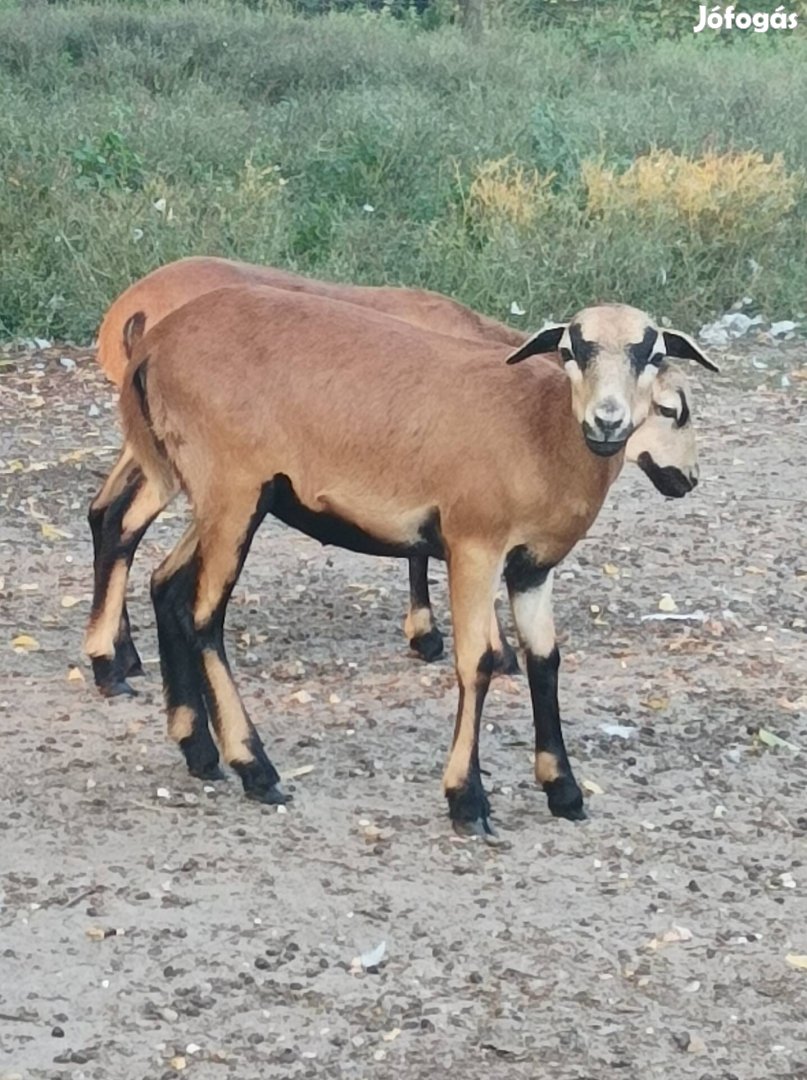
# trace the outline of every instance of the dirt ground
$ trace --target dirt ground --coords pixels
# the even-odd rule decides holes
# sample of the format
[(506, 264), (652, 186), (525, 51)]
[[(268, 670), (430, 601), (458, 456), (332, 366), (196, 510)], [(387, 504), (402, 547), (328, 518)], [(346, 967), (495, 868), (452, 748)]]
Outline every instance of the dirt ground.
[[(207, 788), (187, 775), (180, 755), (165, 736), (147, 575), (182, 527), (183, 507), (172, 508), (145, 539), (135, 566), (130, 612), (149, 675), (136, 699), (107, 702), (96, 696), (80, 645), (90, 599), (91, 549), (84, 511), (118, 445), (114, 396), (85, 350), (0, 351), (0, 1077), (138, 1080), (186, 1075), (194, 1080), (289, 1078), (484, 1078), (760, 1080), (807, 1077), (807, 420), (807, 353), (803, 346), (746, 344), (720, 356), (724, 374), (696, 376), (702, 483), (678, 502), (663, 501), (637, 469), (627, 466), (593, 531), (562, 567), (554, 593), (563, 654), (561, 698), (571, 758), (589, 793), (589, 820), (580, 826), (551, 818), (531, 775), (529, 699), (524, 677), (497, 680), (488, 699), (482, 753), (502, 848), (452, 837), (439, 786), (456, 708), (451, 662), (427, 666), (408, 656), (401, 628), (406, 602), (405, 565), (327, 549), (272, 522), (261, 529), (230, 609), (229, 642), (241, 689), (295, 800), (285, 813), (245, 801), (236, 782)], [(434, 567), (436, 608), (448, 630), (443, 567)], [(385, 942), (385, 956), (367, 971), (355, 959)], [(675, 600), (677, 620), (658, 608), (664, 593)]]

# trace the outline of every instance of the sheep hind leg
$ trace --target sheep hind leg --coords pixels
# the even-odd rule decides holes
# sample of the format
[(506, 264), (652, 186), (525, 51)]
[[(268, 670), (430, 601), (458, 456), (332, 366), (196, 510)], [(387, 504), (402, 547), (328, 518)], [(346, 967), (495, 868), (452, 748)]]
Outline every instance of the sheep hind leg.
[(155, 517), (173, 496), (174, 492), (162, 492), (157, 484), (147, 480), (125, 446), (118, 461), (91, 506), (88, 517), (94, 545), (94, 592), (92, 609), (85, 637), (85, 650), (91, 658), (96, 686), (107, 697), (135, 693), (127, 681), (128, 677), (144, 673), (132, 638), (125, 598), (129, 570), (140, 540)]
[(196, 526), (191, 525), (177, 545), (152, 576), (151, 592), (156, 618), (169, 737), (177, 743), (184, 756), (190, 774), (204, 780), (219, 780), (225, 777), (219, 766), (219, 752), (211, 735), (207, 707), (205, 702), (202, 669), (192, 611), (198, 575), (199, 556)]
[(444, 650), (443, 636), (435, 624), (430, 599), (428, 581), (428, 558), (424, 556), (412, 556), (409, 560), (410, 605), (405, 622), (405, 632), (413, 652), (426, 662), (432, 662), (442, 657)]
[(215, 513), (208, 518), (200, 539), (193, 618), (209, 712), (225, 760), (240, 777), (247, 797), (264, 803), (281, 804), (290, 799), (279, 787), (280, 776), (267, 754), (259, 735), (248, 715), (234, 682), (225, 650), (224, 629), (227, 605), (242, 568), (255, 532), (266, 514), (272, 493), (271, 484), (255, 499), (254, 495), (239, 498), (232, 493), (215, 501)]
[(490, 634), (493, 652), (493, 675), (512, 675), (519, 674), (520, 668), (517, 653), (507, 639), (502, 626), (500, 616), (494, 603)]

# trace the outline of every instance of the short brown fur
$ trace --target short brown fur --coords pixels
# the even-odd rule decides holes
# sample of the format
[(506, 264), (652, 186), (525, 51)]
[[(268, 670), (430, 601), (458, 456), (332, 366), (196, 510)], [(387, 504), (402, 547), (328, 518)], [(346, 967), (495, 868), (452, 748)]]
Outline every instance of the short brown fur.
[(362, 286), (320, 281), (283, 270), (212, 257), (199, 256), (182, 259), (157, 269), (132, 285), (119, 296), (106, 312), (98, 334), (98, 361), (108, 378), (118, 386), (122, 383), (128, 362), (125, 324), (136, 313), (141, 312), (147, 329), (151, 329), (168, 314), (196, 297), (224, 287), (239, 285), (262, 285), (337, 299), (387, 313), (418, 326), (459, 337), (469, 337), (516, 346), (524, 342), (525, 334), (481, 315), (443, 295), (422, 289)]

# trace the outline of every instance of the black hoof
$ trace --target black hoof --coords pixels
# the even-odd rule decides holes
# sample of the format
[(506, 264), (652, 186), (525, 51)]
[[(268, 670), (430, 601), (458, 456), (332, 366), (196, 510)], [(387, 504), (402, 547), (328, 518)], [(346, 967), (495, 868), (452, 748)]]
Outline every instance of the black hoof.
[(270, 805), (284, 805), (292, 800), (294, 796), (284, 793), (278, 785), (273, 785), (268, 787), (260, 789), (254, 788), (248, 790), (245, 788), (246, 797), (254, 801)]
[(226, 776), (220, 767), (220, 761), (218, 751), (207, 729), (203, 727), (178, 742), (185, 759), (189, 774), (198, 779), (205, 781), (218, 781), (225, 780)]
[(480, 818), (473, 821), (452, 821), (452, 827), (455, 833), (460, 837), (468, 839), (479, 838), (489, 843), (494, 844), (498, 842), (498, 835), (487, 818)]
[(489, 820), (491, 813), (489, 799), (482, 785), (480, 775), (472, 774), (464, 787), (446, 792), (450, 818), (455, 832), (461, 836), (495, 836), (495, 832)]
[(105, 697), (110, 698), (118, 696), (136, 696), (137, 692), (128, 684), (116, 659), (93, 657), (92, 664), (95, 684), (100, 693)]
[(117, 648), (115, 662), (119, 670), (124, 673), (126, 678), (145, 676), (146, 673), (142, 665), (141, 659), (133, 642), (129, 639), (121, 642)]
[(271, 805), (281, 805), (291, 801), (292, 796), (285, 794), (279, 786), (279, 776), (267, 758), (266, 763), (257, 760), (247, 763), (232, 763), (233, 768), (241, 779), (246, 797), (252, 800)]
[(543, 785), (548, 797), (549, 809), (553, 816), (575, 821), (585, 820), (587, 816), (582, 793), (578, 785), (572, 778), (562, 777), (549, 783)]
[(200, 767), (193, 767), (189, 766), (188, 770), (190, 775), (203, 781), (210, 782), (226, 781), (226, 775), (218, 764)]
[(425, 634), (412, 638), (409, 643), (412, 650), (422, 659), (427, 662), (433, 662), (441, 658), (444, 652), (443, 636), (438, 629), (434, 628)]
[(520, 666), (516, 651), (508, 645), (500, 651), (494, 651), (493, 656), (493, 662), (492, 675), (516, 675), (520, 673)]
[(129, 685), (124, 678), (115, 682), (104, 685), (99, 688), (103, 696), (109, 698), (127, 696), (131, 697), (138, 696), (138, 691)]

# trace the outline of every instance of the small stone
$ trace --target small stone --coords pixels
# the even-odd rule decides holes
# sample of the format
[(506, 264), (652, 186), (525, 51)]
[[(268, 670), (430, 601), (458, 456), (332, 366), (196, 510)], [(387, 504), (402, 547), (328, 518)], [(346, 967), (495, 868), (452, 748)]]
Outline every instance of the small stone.
[(176, 1055), (169, 1060), (169, 1065), (177, 1071), (183, 1071), (187, 1066), (187, 1061), (185, 1057), (181, 1055)]
[(772, 322), (768, 331), (772, 337), (780, 337), (793, 332), (799, 324), (791, 320), (780, 320), (782, 321)]
[(696, 1035), (691, 1035), (685, 1050), (692, 1054), (701, 1054), (706, 1052), (706, 1045), (702, 1038)]
[(159, 1014), (162, 1019), (169, 1023), (173, 1023), (177, 1021), (179, 1017), (178, 1011), (170, 1007), (165, 1007), (159, 1010)]
[(55, 1038), (64, 1038), (65, 1033), (62, 1027), (57, 1025), (52, 1028), (51, 1032), (51, 1036)]

